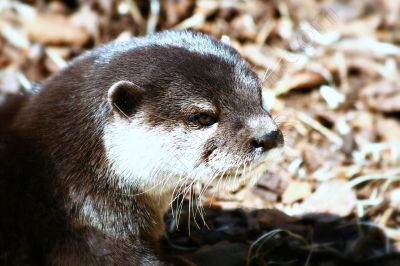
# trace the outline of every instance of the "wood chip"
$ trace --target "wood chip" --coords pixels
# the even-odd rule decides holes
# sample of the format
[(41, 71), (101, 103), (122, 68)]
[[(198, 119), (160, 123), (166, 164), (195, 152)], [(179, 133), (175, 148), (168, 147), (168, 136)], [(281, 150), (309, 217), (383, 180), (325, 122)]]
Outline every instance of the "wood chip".
[(59, 15), (47, 15), (41, 14), (36, 17), (33, 21), (27, 21), (25, 25), (26, 30), (29, 36), (33, 41), (45, 44), (54, 45), (71, 45), (81, 47), (89, 41), (90, 37), (88, 33), (83, 29), (72, 24), (70, 20), (66, 17)]
[(292, 181), (294, 182), (289, 183), (288, 187), (287, 187), (282, 196), (282, 202), (285, 204), (292, 204), (297, 201), (301, 200), (311, 195), (312, 191), (312, 187), (310, 183), (306, 182), (296, 181)]
[(356, 205), (356, 196), (354, 191), (348, 187), (345, 181), (339, 180), (329, 180), (329, 181), (322, 183), (313, 194), (302, 203), (299, 208), (303, 214), (312, 213), (327, 213), (341, 217), (351, 214)]

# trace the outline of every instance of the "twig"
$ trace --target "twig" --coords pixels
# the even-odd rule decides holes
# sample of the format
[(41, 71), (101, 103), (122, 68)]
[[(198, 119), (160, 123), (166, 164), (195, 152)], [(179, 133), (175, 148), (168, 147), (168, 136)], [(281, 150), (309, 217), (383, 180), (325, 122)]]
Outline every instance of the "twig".
[(347, 186), (351, 188), (356, 186), (360, 184), (368, 181), (385, 179), (399, 179), (400, 181), (400, 169), (395, 169), (387, 171), (384, 173), (376, 173), (360, 176), (355, 178), (347, 183)]
[(334, 144), (340, 147), (343, 145), (343, 141), (341, 137), (332, 131), (323, 126), (323, 125), (311, 117), (302, 112), (298, 112), (297, 114), (297, 118), (302, 122), (306, 124), (326, 137)]
[(147, 24), (147, 30), (146, 28), (147, 34), (154, 33), (156, 29), (158, 23), (160, 11), (160, 4), (159, 0), (151, 0), (150, 3), (150, 15)]
[(142, 27), (144, 26), (144, 23), (145, 21), (135, 1), (131, 0), (125, 0), (129, 7), (129, 10), (133, 19), (136, 23)]

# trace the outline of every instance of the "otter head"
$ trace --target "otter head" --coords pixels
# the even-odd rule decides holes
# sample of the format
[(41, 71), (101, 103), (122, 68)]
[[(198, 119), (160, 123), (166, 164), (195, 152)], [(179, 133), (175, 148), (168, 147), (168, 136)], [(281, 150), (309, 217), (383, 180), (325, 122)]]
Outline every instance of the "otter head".
[[(223, 178), (231, 178), (233, 172), (239, 171), (268, 151), (283, 144), (283, 138), (281, 132), (267, 111), (262, 107), (260, 82), (256, 75), (233, 48), (202, 35), (185, 32), (167, 32), (147, 38), (144, 44), (136, 43), (134, 48), (125, 50), (109, 62), (115, 70), (115, 75), (120, 77), (108, 89), (108, 102), (111, 107), (111, 116), (105, 128), (105, 136), (104, 140), (107, 156), (118, 179), (126, 184), (131, 184), (149, 188), (156, 186), (173, 186), (179, 180), (190, 180), (208, 183)], [(125, 69), (120, 74), (117, 69)]]

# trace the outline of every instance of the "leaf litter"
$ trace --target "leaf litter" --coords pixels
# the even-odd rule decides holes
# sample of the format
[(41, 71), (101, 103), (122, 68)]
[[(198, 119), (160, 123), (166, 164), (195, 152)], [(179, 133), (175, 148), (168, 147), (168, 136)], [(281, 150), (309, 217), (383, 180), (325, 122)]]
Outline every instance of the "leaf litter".
[[(260, 177), (224, 192), (211, 187), (204, 192), (198, 203), (204, 207), (204, 225), (199, 212), (191, 212), (189, 202), (184, 200), (179, 217), (166, 216), (167, 231), (163, 239), (163, 248), (173, 254), (189, 256), (200, 265), (400, 265), (400, 110), (400, 1), (379, 0), (355, 1), (309, 1), (169, 0), (137, 1), (133, 0), (93, 1), (17, 1), (5, 0), (0, 3), (0, 104), (4, 104), (12, 96), (65, 67), (72, 58), (88, 49), (114, 39), (121, 39), (170, 28), (200, 31), (230, 42), (250, 64), (263, 82), (263, 101), (284, 131), (286, 144), (283, 153), (273, 159), (266, 157), (248, 174)], [(188, 215), (194, 216), (188, 225)]]

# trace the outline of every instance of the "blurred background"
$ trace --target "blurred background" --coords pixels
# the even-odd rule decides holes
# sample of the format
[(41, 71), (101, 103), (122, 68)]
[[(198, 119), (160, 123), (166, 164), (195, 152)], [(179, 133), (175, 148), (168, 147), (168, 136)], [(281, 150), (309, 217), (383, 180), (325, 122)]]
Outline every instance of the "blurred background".
[[(245, 185), (230, 192), (210, 189), (202, 200), (205, 207), (207, 228), (200, 219), (200, 225), (181, 226), (181, 230), (176, 229), (174, 220), (167, 216), (168, 233), (164, 240), (167, 249), (178, 254), (188, 254), (200, 261), (206, 252), (218, 265), (231, 265), (245, 261), (261, 265), (270, 265), (271, 259), (293, 265), (317, 265), (321, 261), (334, 261), (340, 265), (344, 260), (383, 264), (381, 258), (400, 250), (400, 6), (400, 0), (331, 1), (293, 0), (280, 1), (244, 0), (132, 0), (21, 1), (0, 0), (0, 104), (6, 104), (10, 96), (31, 88), (36, 83), (59, 71), (74, 57), (87, 50), (109, 41), (143, 35), (166, 29), (185, 29), (202, 32), (231, 43), (248, 62), (263, 82), (263, 101), (285, 133), (286, 146), (282, 156), (268, 163), (257, 184)], [(228, 261), (217, 262), (224, 252), (231, 254)], [(389, 265), (400, 265), (400, 260), (391, 259)], [(290, 248), (293, 261), (286, 255)]]

